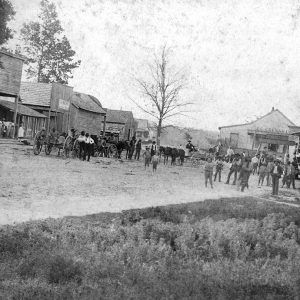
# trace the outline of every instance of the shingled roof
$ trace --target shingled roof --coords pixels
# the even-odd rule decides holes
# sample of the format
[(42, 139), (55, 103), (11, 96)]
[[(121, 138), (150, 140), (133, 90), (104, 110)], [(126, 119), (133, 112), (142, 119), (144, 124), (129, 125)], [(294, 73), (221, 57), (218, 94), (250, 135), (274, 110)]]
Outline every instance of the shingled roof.
[(46, 83), (25, 82), (21, 82), (20, 95), (21, 100), (23, 104), (28, 105), (46, 106), (46, 107), (50, 105), (51, 93), (52, 88), (52, 84)]
[[(21, 104), (18, 104), (18, 114), (28, 116), (39, 118), (46, 118), (46, 116), (42, 114), (41, 114), (36, 111), (25, 106)], [(14, 112), (15, 107), (15, 103), (10, 101), (2, 100), (0, 98), (0, 106), (2, 106), (8, 109), (13, 112)]]
[(106, 114), (106, 111), (103, 109), (101, 104), (99, 100), (93, 96), (87, 94), (76, 92), (74, 92), (72, 96), (71, 101), (74, 106), (83, 110), (89, 111), (91, 112), (98, 113), (104, 115)]
[(127, 111), (117, 110), (106, 109), (107, 113), (106, 118), (106, 122), (111, 123), (125, 124), (129, 119), (133, 119), (133, 114), (131, 111)]

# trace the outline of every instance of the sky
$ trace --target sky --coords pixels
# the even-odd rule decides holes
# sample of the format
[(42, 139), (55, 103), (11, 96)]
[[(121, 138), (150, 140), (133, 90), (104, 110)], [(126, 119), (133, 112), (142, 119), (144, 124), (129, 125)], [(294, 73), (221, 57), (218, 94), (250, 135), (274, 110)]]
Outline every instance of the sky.
[[(153, 119), (138, 108), (130, 98), (142, 104), (143, 98), (135, 83), (135, 78), (147, 78), (148, 66), (164, 45), (170, 49), (169, 60), (173, 70), (180, 70), (186, 78), (186, 85), (180, 96), (182, 101), (194, 102), (185, 115), (168, 119), (165, 123), (185, 127), (190, 127), (215, 130), (220, 126), (249, 122), (271, 111), (272, 107), (279, 109), (295, 123), (300, 126), (300, 0), (69, 0), (52, 0), (56, 5), (59, 18), (72, 47), (76, 52), (76, 58), (81, 59), (82, 63), (74, 73), (74, 78), (69, 81), (74, 90), (96, 96), (105, 108), (132, 110), (135, 117)], [(11, 0), (16, 10), (15, 20), (10, 25), (16, 32), (13, 43), (18, 43), (18, 33), (23, 23), (36, 19), (39, 9), (39, 0)]]

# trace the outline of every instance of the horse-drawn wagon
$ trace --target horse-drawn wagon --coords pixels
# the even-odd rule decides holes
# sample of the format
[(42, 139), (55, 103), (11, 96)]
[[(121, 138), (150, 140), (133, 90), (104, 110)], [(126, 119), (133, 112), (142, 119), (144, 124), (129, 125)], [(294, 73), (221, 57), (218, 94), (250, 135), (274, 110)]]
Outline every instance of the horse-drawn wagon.
[(119, 141), (120, 131), (115, 130), (111, 130), (109, 131), (105, 131), (105, 136), (103, 136), (103, 131), (100, 132), (101, 137), (98, 143), (98, 145), (95, 145), (95, 156), (113, 157), (117, 157), (117, 144)]

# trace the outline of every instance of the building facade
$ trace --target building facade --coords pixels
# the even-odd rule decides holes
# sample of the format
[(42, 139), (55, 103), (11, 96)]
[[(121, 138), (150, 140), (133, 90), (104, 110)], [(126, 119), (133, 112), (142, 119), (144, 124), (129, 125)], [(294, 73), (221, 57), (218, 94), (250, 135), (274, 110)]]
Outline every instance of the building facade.
[(226, 126), (219, 127), (221, 140), (225, 145), (230, 146), (235, 149), (251, 150), (255, 150), (267, 147), (268, 151), (275, 153), (284, 153), (288, 151), (289, 146), (294, 144), (294, 142), (290, 135), (290, 126), (296, 126), (293, 122), (286, 117), (282, 112), (277, 109), (272, 108), (271, 112), (250, 123)]
[(45, 124), (47, 131), (54, 128), (59, 132), (68, 131), (69, 129), (69, 120), (70, 116), (69, 112), (71, 103), (71, 99), (73, 94), (73, 88), (69, 86), (64, 85), (57, 83), (45, 83), (25, 82), (21, 83), (20, 97), (23, 105), (32, 109), (46, 116), (46, 124)]
[(102, 107), (100, 101), (96, 98), (90, 95), (82, 93), (74, 92), (71, 99), (70, 113), (69, 126), (70, 128), (74, 128), (80, 131), (84, 131), (89, 133), (90, 135), (94, 135), (99, 136), (102, 129), (104, 119), (106, 112)]
[[(135, 134), (136, 126), (132, 111), (128, 111), (116, 110), (106, 109), (107, 115), (106, 114), (105, 131), (108, 132), (117, 133), (119, 134), (119, 138), (124, 140), (131, 139)], [(104, 120), (103, 125), (102, 129), (104, 126)]]
[(45, 116), (27, 107), (23, 106), (19, 99), (21, 84), (22, 71), (24, 58), (21, 56), (13, 54), (0, 50), (0, 122), (6, 124), (8, 128), (8, 132), (7, 137), (14, 138), (12, 137), (17, 137), (18, 129), (22, 123), (23, 125), (25, 137), (33, 137), (40, 128), (45, 125)]

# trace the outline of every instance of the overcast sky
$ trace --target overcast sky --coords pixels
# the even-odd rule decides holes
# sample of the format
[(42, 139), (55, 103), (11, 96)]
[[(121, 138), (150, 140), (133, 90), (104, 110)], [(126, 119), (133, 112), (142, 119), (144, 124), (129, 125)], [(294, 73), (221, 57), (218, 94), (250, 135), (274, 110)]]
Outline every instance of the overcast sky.
[[(140, 96), (132, 84), (132, 76), (143, 78), (146, 69), (145, 65), (151, 61), (155, 53), (165, 44), (172, 49), (170, 60), (176, 68), (183, 70), (188, 80), (187, 88), (182, 95), (184, 99), (195, 103), (187, 117), (172, 118), (167, 122), (182, 126), (217, 130), (218, 126), (235, 124), (252, 120), (270, 111), (273, 106), (279, 109), (299, 126), (300, 108), (295, 109), (295, 104), (300, 102), (300, 0), (238, 0), (234, 1), (210, 0), (139, 0), (54, 0), (62, 25), (71, 44), (83, 64), (74, 72), (74, 77), (69, 83), (77, 91), (88, 93), (98, 97), (104, 107), (127, 110), (133, 110), (135, 117), (147, 117), (129, 100), (128, 95), (138, 101)], [(22, 23), (36, 18), (39, 10), (39, 0), (11, 0), (17, 12), (12, 27), (18, 31)]]

